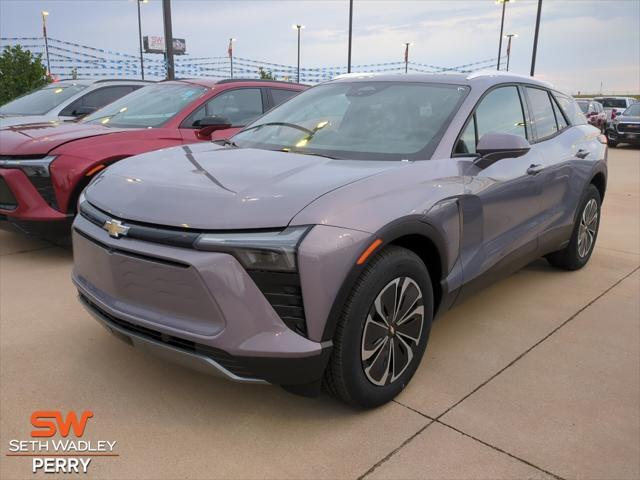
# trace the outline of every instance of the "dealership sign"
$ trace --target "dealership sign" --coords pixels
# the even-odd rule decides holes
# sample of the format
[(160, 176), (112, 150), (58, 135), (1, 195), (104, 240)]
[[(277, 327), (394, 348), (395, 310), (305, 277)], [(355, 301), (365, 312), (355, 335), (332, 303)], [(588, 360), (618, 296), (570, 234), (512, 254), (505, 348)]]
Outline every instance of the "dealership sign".
[[(165, 53), (165, 44), (164, 37), (160, 36), (143, 36), (144, 51), (147, 53)], [(173, 38), (173, 48), (174, 54), (179, 55), (186, 54), (186, 43), (185, 39)]]

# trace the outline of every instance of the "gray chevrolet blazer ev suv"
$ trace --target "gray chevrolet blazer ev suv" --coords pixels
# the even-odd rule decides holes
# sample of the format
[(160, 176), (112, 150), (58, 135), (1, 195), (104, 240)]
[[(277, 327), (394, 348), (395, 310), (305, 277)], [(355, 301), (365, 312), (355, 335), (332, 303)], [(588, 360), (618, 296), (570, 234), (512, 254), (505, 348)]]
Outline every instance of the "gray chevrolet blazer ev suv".
[(349, 76), (313, 87), (257, 119), (224, 145), (210, 143), (169, 148), (126, 159), (105, 170), (84, 190), (73, 232), (75, 266), (73, 276), (82, 304), (112, 333), (128, 343), (199, 370), (238, 381), (272, 383), (307, 396), (319, 392), (321, 386), (347, 403), (370, 408), (391, 400), (408, 384), (423, 357), (433, 319), (490, 281), (510, 273), (543, 255), (556, 267), (575, 271), (587, 263), (595, 245), (607, 176), (607, 140), (587, 122), (573, 99), (546, 83), (526, 77), (493, 72), (477, 74)]

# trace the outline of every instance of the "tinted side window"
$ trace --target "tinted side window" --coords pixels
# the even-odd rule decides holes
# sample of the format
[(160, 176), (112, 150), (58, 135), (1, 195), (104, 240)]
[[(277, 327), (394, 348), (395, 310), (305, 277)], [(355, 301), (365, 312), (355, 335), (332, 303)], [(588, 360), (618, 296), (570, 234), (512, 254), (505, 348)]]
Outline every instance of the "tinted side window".
[(526, 139), (525, 121), (519, 94), (517, 87), (513, 86), (502, 87), (497, 88), (486, 95), (477, 108), (475, 116), (478, 140), (486, 133), (505, 133), (518, 135)]
[(556, 93), (554, 95), (560, 106), (560, 107), (565, 114), (569, 121), (573, 125), (580, 125), (588, 123), (583, 113), (580, 109), (577, 103), (574, 99), (564, 95)]
[(527, 94), (529, 99), (529, 103), (531, 110), (531, 122), (539, 140), (544, 139), (554, 134), (558, 131), (555, 116), (549, 95), (547, 91), (541, 89), (526, 87)]
[(463, 132), (460, 136), (456, 145), (455, 152), (453, 153), (460, 154), (472, 154), (476, 153), (476, 143), (477, 145), (475, 126), (475, 114), (470, 120)]
[[(557, 123), (559, 130), (561, 131), (569, 126), (564, 116), (561, 111), (556, 102), (552, 99), (551, 101), (554, 113)], [(597, 112), (597, 107), (596, 110)]]
[(276, 106), (286, 101), (290, 98), (294, 96), (300, 92), (295, 91), (280, 89), (271, 89), (271, 93), (274, 104), (273, 106)]
[(80, 106), (93, 108), (97, 110), (130, 93), (140, 87), (126, 85), (128, 86), (113, 86), (101, 88), (88, 93), (71, 104), (62, 111), (60, 115), (67, 116), (73, 115), (75, 110)]
[(183, 124), (183, 126), (199, 127), (199, 122), (206, 116), (205, 106), (202, 106), (193, 113), (191, 115)]
[(206, 116), (218, 116), (227, 118), (233, 126), (241, 126), (245, 125), (263, 113), (262, 95), (260, 89), (254, 88), (245, 88), (224, 92), (207, 102), (205, 106)]

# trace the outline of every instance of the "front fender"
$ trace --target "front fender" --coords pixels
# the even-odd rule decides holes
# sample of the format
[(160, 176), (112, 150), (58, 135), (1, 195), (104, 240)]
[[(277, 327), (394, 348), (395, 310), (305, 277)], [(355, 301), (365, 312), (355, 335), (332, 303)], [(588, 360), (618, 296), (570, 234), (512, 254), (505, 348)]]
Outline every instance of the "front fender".
[[(332, 339), (344, 305), (352, 291), (357, 280), (367, 266), (368, 260), (359, 266), (356, 262), (361, 254), (377, 239), (383, 240), (377, 251), (391, 244), (400, 244), (415, 251), (428, 265), (432, 260), (430, 271), (438, 299), (450, 298), (451, 284), (444, 279), (451, 273), (461, 281), (461, 274), (455, 274), (459, 251), (460, 229), (460, 218), (457, 198), (440, 201), (425, 215), (410, 215), (393, 221), (374, 233), (363, 232), (328, 226), (316, 226), (301, 245), (299, 253), (299, 265), (303, 292), (313, 292), (313, 296), (304, 299), (310, 338), (317, 341), (328, 341)], [(418, 240), (412, 248), (402, 243), (405, 239)], [(432, 259), (424, 256), (434, 252), (437, 258)], [(449, 301), (439, 305), (450, 305)]]

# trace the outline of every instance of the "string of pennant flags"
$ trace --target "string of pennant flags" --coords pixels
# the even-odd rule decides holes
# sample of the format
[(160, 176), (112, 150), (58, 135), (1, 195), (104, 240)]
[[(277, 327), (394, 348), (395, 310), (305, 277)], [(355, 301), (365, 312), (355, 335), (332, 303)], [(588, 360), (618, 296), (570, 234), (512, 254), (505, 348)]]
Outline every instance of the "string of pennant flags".
[[(93, 47), (48, 37), (48, 46), (52, 75), (57, 78), (71, 78), (74, 74), (79, 78), (104, 77), (140, 77), (140, 69), (139, 56), (121, 52)], [(188, 55), (174, 56), (174, 68), (176, 77), (196, 77), (201, 76), (225, 78), (230, 77), (231, 67), (230, 58), (226, 56), (208, 57), (192, 57)], [(269, 72), (280, 80), (295, 80), (297, 76), (297, 66), (256, 60), (233, 56), (233, 73), (235, 77), (250, 78), (259, 78), (261, 70)], [(492, 58), (460, 65), (448, 67), (409, 61), (407, 67), (409, 72), (434, 73), (455, 72), (466, 73), (494, 67), (498, 58)], [(300, 67), (300, 82), (312, 84), (328, 80), (347, 71), (346, 66), (328, 66), (324, 67)], [(0, 47), (19, 45), (45, 58), (45, 45), (43, 37), (0, 37)], [(405, 61), (394, 61), (355, 65), (350, 69), (355, 73), (384, 73), (405, 72)], [(144, 54), (145, 77), (152, 79), (164, 79), (166, 72), (166, 63), (163, 54)]]

